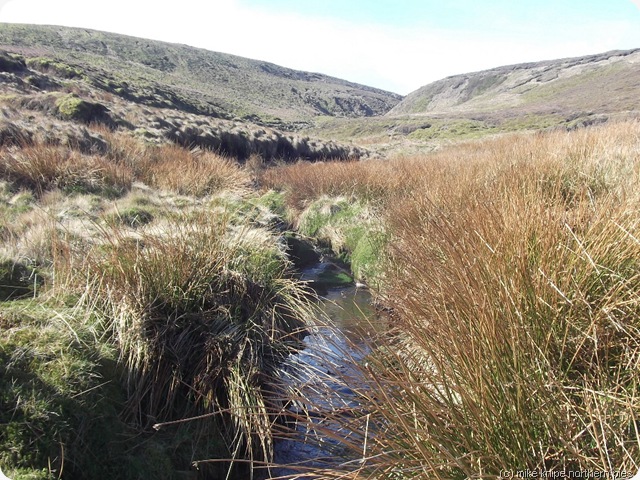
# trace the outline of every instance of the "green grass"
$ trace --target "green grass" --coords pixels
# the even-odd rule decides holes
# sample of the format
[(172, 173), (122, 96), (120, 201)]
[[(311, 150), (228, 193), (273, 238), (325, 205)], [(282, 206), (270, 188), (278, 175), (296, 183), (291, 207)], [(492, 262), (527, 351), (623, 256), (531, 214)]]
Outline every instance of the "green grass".
[(452, 139), (461, 139), (478, 138), (494, 132), (497, 130), (494, 126), (488, 125), (484, 122), (471, 120), (460, 120), (456, 121), (439, 121), (431, 122), (427, 128), (421, 128), (414, 131), (408, 135), (408, 139), (417, 140)]
[(60, 77), (70, 79), (83, 77), (83, 73), (80, 69), (72, 67), (62, 62), (50, 58), (42, 57), (31, 57), (26, 60), (26, 66), (30, 68), (44, 72), (44, 73), (51, 72)]
[(114, 346), (100, 337), (100, 320), (89, 311), (56, 303), (38, 302), (32, 300), (0, 304), (0, 316), (4, 333), (0, 346), (3, 367), (0, 377), (0, 441), (2, 445), (0, 461), (6, 474), (13, 479), (41, 479), (66, 478), (88, 479), (101, 477), (173, 479), (177, 470), (189, 471), (194, 454), (206, 458), (229, 455), (222, 440), (218, 426), (210, 424), (208, 428), (209, 442), (197, 442), (197, 434), (207, 430), (202, 424), (197, 430), (192, 424), (180, 424), (164, 432), (141, 431), (124, 422), (121, 413), (126, 400), (126, 389), (122, 379), (122, 368), (118, 363), (118, 353)]
[(121, 211), (118, 211), (108, 220), (123, 224), (134, 228), (143, 226), (151, 223), (154, 219), (153, 213), (147, 209), (136, 206), (132, 206)]
[(32, 268), (25, 265), (8, 260), (0, 260), (0, 301), (4, 301), (12, 299), (21, 298), (28, 296), (32, 296), (42, 282), (42, 278), (38, 279), (37, 272)]
[(389, 155), (400, 152), (411, 144), (422, 144), (426, 147), (436, 147), (444, 143), (477, 139), (493, 135), (526, 130), (542, 130), (553, 127), (568, 128), (579, 126), (581, 122), (587, 122), (596, 117), (588, 112), (577, 113), (553, 114), (530, 113), (526, 115), (510, 113), (483, 112), (471, 114), (467, 119), (464, 114), (407, 116), (396, 115), (377, 118), (347, 119), (326, 118), (318, 120), (314, 126), (305, 130), (308, 134), (335, 138), (343, 141), (354, 140), (360, 143), (370, 145), (373, 149)]
[(386, 238), (373, 213), (373, 209), (365, 203), (352, 198), (337, 197), (321, 197), (311, 203), (300, 215), (298, 222), (298, 230), (301, 234), (315, 239), (328, 248), (339, 258), (349, 264), (355, 278), (362, 281), (376, 282), (380, 279), (381, 267)]
[(108, 109), (104, 105), (84, 100), (72, 94), (70, 94), (58, 99), (55, 104), (58, 114), (65, 120), (72, 120), (87, 123), (97, 122), (108, 124), (113, 123), (108, 113)]
[(343, 271), (330, 269), (326, 269), (318, 275), (317, 279), (314, 280), (314, 284), (318, 284), (321, 288), (336, 288), (347, 286), (353, 284), (353, 279), (350, 275)]
[[(112, 389), (118, 389), (113, 377), (114, 353), (96, 342), (89, 325), (79, 324), (74, 318), (77, 313), (62, 306), (51, 307), (33, 300), (0, 304), (0, 316), (4, 332), (0, 348), (0, 354), (4, 366), (0, 377), (2, 397), (0, 440), (3, 446), (0, 461), (4, 467), (27, 470), (45, 466), (55, 474), (66, 468), (68, 473), (74, 472), (80, 478), (89, 478), (105, 465), (93, 455), (100, 451), (107, 452), (113, 447), (102, 442), (115, 440), (115, 435), (109, 433), (111, 428), (123, 427), (117, 416), (117, 406), (112, 403), (118, 396)], [(117, 462), (113, 462), (111, 468), (117, 467)]]

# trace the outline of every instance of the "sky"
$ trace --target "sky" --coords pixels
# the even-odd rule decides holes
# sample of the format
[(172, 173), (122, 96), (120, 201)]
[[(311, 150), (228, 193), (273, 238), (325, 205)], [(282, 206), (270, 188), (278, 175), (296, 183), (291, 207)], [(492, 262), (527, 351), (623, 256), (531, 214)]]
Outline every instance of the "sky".
[(599, 53), (616, 49), (640, 48), (640, 0), (208, 0), (153, 1), (141, 0), (111, 0), (107, 2), (90, 2), (86, 0), (0, 0), (0, 22), (45, 24), (81, 27), (179, 43), (271, 62), (290, 68), (322, 73), (395, 92), (403, 95), (431, 82), (448, 76), (511, 64)]

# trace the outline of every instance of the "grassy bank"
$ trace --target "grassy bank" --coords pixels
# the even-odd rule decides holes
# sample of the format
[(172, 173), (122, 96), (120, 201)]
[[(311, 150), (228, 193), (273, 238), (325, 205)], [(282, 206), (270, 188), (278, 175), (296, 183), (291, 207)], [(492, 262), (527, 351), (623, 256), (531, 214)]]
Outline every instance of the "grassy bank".
[(1, 198), (1, 246), (0, 369), (0, 465), (10, 478), (220, 478), (228, 473), (242, 479), (254, 474), (253, 466), (273, 458), (272, 425), (283, 407), (274, 373), (280, 361), (297, 348), (309, 317), (305, 291), (294, 278), (284, 244), (274, 226), (281, 221), (271, 209), (271, 195), (259, 196), (251, 191), (249, 173), (236, 164), (211, 153), (171, 146), (147, 147), (124, 134), (97, 129), (106, 146), (102, 151), (88, 153), (74, 148), (30, 142), (0, 150)]
[[(360, 201), (378, 209), (387, 238), (381, 265), (384, 277), (380, 294), (391, 311), (389, 331), (382, 337), (360, 371), (366, 385), (358, 389), (362, 408), (352, 418), (340, 410), (333, 420), (355, 432), (346, 443), (363, 461), (346, 469), (366, 478), (495, 478), (506, 470), (637, 472), (640, 453), (638, 422), (638, 362), (640, 358), (639, 233), (638, 161), (640, 126), (636, 123), (622, 123), (577, 131), (508, 136), (497, 139), (461, 144), (424, 157), (400, 158), (385, 162), (289, 166), (270, 174), (270, 182), (291, 190), (291, 203), (308, 209), (324, 195), (347, 196), (351, 206)], [(345, 473), (324, 472), (320, 476), (331, 477)]]

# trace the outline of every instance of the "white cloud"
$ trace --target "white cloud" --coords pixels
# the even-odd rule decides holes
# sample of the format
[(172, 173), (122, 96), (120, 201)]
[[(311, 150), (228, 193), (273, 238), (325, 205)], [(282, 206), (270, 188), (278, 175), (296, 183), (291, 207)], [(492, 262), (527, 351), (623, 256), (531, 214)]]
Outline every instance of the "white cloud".
[(623, 22), (615, 24), (569, 25), (564, 28), (560, 39), (551, 32), (508, 32), (498, 33), (411, 29), (401, 29), (379, 24), (365, 24), (243, 6), (238, 0), (183, 0), (179, 3), (160, 0), (152, 3), (132, 0), (116, 0), (88, 5), (85, 0), (13, 0), (0, 13), (0, 21), (56, 24), (85, 27), (181, 43), (268, 61), (292, 68), (319, 72), (405, 94), (425, 84), (451, 74), (462, 73), (506, 64), (599, 52), (615, 48), (621, 36), (637, 30), (637, 26)]

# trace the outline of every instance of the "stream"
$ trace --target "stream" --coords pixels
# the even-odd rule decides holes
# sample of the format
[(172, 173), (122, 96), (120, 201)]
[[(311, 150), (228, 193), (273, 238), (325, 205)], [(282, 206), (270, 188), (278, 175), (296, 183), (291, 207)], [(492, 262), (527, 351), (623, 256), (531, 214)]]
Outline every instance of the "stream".
[[(314, 327), (304, 341), (304, 348), (288, 359), (282, 369), (281, 374), (285, 382), (292, 387), (293, 392), (299, 391), (304, 401), (293, 401), (289, 410), (295, 415), (309, 415), (317, 429), (303, 422), (294, 428), (291, 438), (278, 440), (275, 445), (275, 464), (280, 465), (300, 466), (298, 467), (272, 469), (272, 477), (300, 474), (307, 469), (330, 468), (353, 459), (344, 456), (338, 441), (330, 437), (345, 437), (349, 432), (342, 432), (339, 425), (327, 426), (323, 420), (327, 414), (323, 412), (351, 411), (358, 406), (353, 388), (358, 384), (358, 375), (350, 365), (363, 359), (367, 352), (365, 340), (373, 336), (376, 330), (383, 328), (383, 320), (376, 315), (368, 289), (351, 285), (321, 289), (320, 309), (329, 320), (330, 325)], [(322, 262), (303, 272), (302, 279), (312, 281), (323, 276), (333, 264)]]

